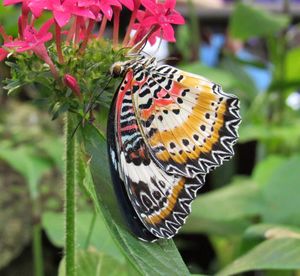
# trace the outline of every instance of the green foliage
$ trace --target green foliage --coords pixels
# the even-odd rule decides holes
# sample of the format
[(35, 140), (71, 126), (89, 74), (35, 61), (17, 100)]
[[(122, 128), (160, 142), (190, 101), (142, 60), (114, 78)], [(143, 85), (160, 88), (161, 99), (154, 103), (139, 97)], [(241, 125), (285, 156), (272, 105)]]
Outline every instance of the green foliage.
[(273, 239), (265, 241), (261, 243), (243, 256), (235, 260), (235, 262), (225, 268), (219, 273), (216, 275), (232, 275), (234, 274), (252, 270), (277, 269), (285, 269), (289, 270), (294, 269), (300, 269), (300, 240), (293, 238), (282, 238), (278, 239)]
[[(76, 253), (78, 270), (77, 268), (77, 275), (93, 276), (104, 275), (114, 275), (118, 276), (135, 275), (139, 275), (129, 267), (110, 256), (100, 252), (95, 249), (91, 249), (87, 250), (78, 250)], [(65, 258), (63, 258), (61, 262), (59, 267), (58, 276), (66, 276), (65, 267)]]
[(290, 20), (289, 17), (282, 15), (274, 15), (268, 12), (258, 8), (248, 5), (239, 2), (236, 6), (231, 18), (229, 29), (230, 29), (230, 33), (233, 37), (245, 40), (254, 37), (264, 36), (264, 37), (268, 36), (273, 35), (279, 32), (284, 28), (288, 26)]
[[(75, 48), (71, 45), (63, 47), (63, 52), (65, 59), (64, 64), (59, 64), (57, 58), (56, 48), (54, 44), (48, 47), (50, 56), (59, 70), (59, 80), (56, 81), (50, 70), (49, 66), (36, 56), (31, 54), (25, 53), (19, 54), (11, 60), (7, 61), (6, 65), (10, 67), (11, 74), (11, 78), (4, 81), (5, 85), (4, 88), (8, 91), (8, 95), (18, 90), (25, 85), (36, 85), (39, 90), (36, 101), (47, 104), (47, 106), (52, 115), (52, 119), (55, 119), (67, 111), (74, 112), (85, 116), (85, 110), (98, 104), (102, 107), (107, 107), (117, 86), (119, 81), (112, 79), (109, 82), (109, 71), (110, 67), (113, 63), (124, 59), (125, 50), (121, 49), (117, 51), (113, 50), (111, 44), (104, 41), (97, 41), (90, 42), (83, 56), (79, 53), (79, 49)], [(65, 74), (71, 74), (78, 82), (83, 99), (83, 103), (75, 96), (71, 89), (66, 87), (63, 82), (63, 78)]]
[[(96, 248), (101, 252), (114, 258), (123, 263), (125, 262), (124, 258), (119, 249), (112, 240), (111, 235), (107, 229), (102, 218), (98, 215), (94, 216), (91, 212), (83, 211), (77, 212), (76, 221), (76, 243), (78, 249), (86, 249), (90, 247)], [(50, 240), (55, 246), (60, 247), (64, 247), (64, 238), (62, 235), (64, 227), (63, 213), (47, 212), (43, 214), (42, 220), (42, 224)]]

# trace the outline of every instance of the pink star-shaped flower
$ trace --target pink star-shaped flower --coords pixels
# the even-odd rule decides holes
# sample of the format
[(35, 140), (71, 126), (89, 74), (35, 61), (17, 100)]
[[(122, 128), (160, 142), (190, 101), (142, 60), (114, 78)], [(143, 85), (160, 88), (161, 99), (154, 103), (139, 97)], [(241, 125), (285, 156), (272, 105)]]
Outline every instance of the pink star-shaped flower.
[(155, 37), (160, 36), (164, 39), (171, 42), (176, 42), (173, 29), (172, 24), (184, 24), (185, 22), (184, 18), (178, 13), (175, 9), (176, 0), (167, 0), (163, 3), (157, 3), (152, 0), (142, 0), (141, 3), (145, 7), (146, 11), (139, 11), (137, 15), (137, 20), (138, 18), (139, 23), (135, 24), (134, 28), (138, 30), (139, 32), (144, 33), (151, 27), (156, 26), (157, 30), (152, 34), (148, 41), (152, 42), (155, 41)]
[(39, 31), (38, 31), (31, 26), (27, 25), (24, 31), (23, 38), (22, 40), (18, 39), (16, 39), (10, 42), (4, 43), (4, 47), (9, 48), (13, 48), (18, 52), (22, 52), (30, 50), (32, 50), (36, 53), (42, 52), (41, 51), (41, 49), (45, 47), (44, 43), (52, 39), (52, 33), (48, 32), (49, 28), (53, 24), (53, 20), (49, 20), (43, 25)]
[(37, 14), (38, 12), (44, 10), (49, 10), (53, 12), (53, 15), (57, 24), (61, 27), (65, 26), (69, 21), (72, 15), (82, 16), (83, 17), (88, 18), (95, 19), (95, 16), (92, 11), (87, 8), (78, 6), (78, 5), (77, 1), (71, 0), (63, 0), (65, 1), (57, 0), (31, 0), (30, 4), (29, 2), (29, 7), (34, 10)]

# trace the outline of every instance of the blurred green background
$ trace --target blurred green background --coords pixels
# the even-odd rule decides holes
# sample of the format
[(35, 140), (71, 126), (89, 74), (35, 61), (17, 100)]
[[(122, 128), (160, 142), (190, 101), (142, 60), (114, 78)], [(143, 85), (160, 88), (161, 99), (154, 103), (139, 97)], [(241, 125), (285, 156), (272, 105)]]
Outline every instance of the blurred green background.
[[(192, 206), (192, 212), (186, 224), (174, 240), (191, 274), (226, 275), (300, 275), (300, 68), (300, 3), (296, 1), (264, 1), (259, 5), (218, 1), (214, 7), (202, 5), (207, 1), (194, 3), (179, 2), (178, 7), (187, 19), (187, 24), (177, 28), (177, 44), (168, 46), (169, 55), (178, 59), (169, 61), (187, 71), (202, 75), (222, 85), (224, 91), (234, 93), (240, 98), (242, 119), (239, 143), (235, 148), (236, 156), (208, 176), (206, 185), (200, 190), (199, 195)], [(63, 239), (63, 182), (62, 175), (63, 159), (62, 123), (59, 119), (52, 122), (45, 105), (35, 100), (39, 92), (36, 86), (28, 85), (8, 95), (4, 85), (0, 85), (0, 275), (33, 275), (37, 264), (44, 267), (45, 275), (56, 275), (62, 255)], [(110, 236), (100, 215), (94, 212), (93, 204), (84, 187), (78, 188), (77, 246), (79, 250), (90, 249), (90, 256), (79, 255), (79, 275), (96, 275), (94, 268), (101, 259), (105, 265), (101, 266), (100, 275), (136, 275)], [(5, 7), (0, 4), (0, 24), (4, 25), (9, 34), (16, 36), (16, 24), (19, 13), (19, 7)], [(0, 83), (9, 76), (9, 70), (5, 63), (0, 63)], [(102, 113), (98, 117), (99, 122), (103, 122)]]

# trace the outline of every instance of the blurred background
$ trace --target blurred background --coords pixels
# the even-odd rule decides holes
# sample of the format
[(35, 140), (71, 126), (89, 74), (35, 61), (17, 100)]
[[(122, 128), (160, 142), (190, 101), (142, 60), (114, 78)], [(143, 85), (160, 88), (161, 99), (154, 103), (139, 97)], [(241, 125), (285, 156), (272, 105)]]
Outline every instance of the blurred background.
[[(201, 189), (193, 205), (193, 211), (186, 224), (174, 240), (191, 273), (213, 275), (222, 270), (224, 276), (239, 273), (243, 275), (300, 275), (300, 222), (300, 24), (300, 0), (257, 0), (247, 1), (203, 0), (186, 1), (180, 0), (176, 8), (187, 18), (187, 24), (176, 29), (177, 44), (169, 45), (163, 42), (158, 52), (156, 46), (148, 51), (158, 54), (159, 58), (176, 57), (167, 62), (187, 71), (202, 75), (222, 85), (224, 91), (235, 94), (240, 98), (242, 119), (239, 143), (235, 148), (236, 156), (208, 176), (206, 185)], [(61, 175), (63, 163), (62, 123), (59, 119), (52, 121), (44, 104), (36, 100), (39, 92), (34, 85), (28, 85), (9, 95), (1, 82), (9, 76), (9, 69), (5, 63), (0, 63), (0, 276), (23, 275), (32, 275), (37, 266), (44, 266), (45, 275), (56, 275), (62, 255), (63, 237), (63, 180)], [(124, 265), (124, 258), (109, 236), (101, 218), (94, 213), (91, 201), (79, 187), (78, 192), (78, 247), (92, 246), (112, 258), (114, 264)], [(11, 36), (17, 34), (16, 24), (19, 11), (18, 7), (4, 7), (0, 4), (0, 22)], [(125, 27), (128, 20), (125, 12), (122, 18)]]

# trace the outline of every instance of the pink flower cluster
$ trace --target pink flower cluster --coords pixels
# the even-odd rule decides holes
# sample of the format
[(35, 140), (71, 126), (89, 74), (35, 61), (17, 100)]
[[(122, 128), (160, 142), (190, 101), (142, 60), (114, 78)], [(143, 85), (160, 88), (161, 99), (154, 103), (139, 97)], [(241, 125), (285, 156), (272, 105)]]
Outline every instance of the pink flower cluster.
[[(18, 38), (14, 39), (5, 32), (4, 28), (0, 25), (0, 34), (3, 37), (4, 43), (0, 49), (0, 61), (4, 60), (10, 53), (19, 53), (27, 51), (34, 54), (48, 64), (54, 76), (58, 78), (58, 73), (53, 62), (49, 56), (45, 43), (51, 41), (55, 42), (56, 46), (59, 63), (64, 64), (64, 58), (62, 48), (62, 42), (66, 45), (71, 44), (80, 47), (79, 53), (83, 54), (86, 47), (90, 39), (103, 39), (108, 20), (113, 22), (113, 29), (112, 40), (115, 47), (119, 46), (119, 36), (120, 14), (123, 6), (131, 11), (131, 16), (122, 45), (124, 47), (133, 47), (136, 45), (145, 43), (147, 40), (153, 44), (157, 38), (161, 38), (171, 42), (175, 42), (173, 24), (184, 24), (184, 19), (175, 9), (176, 0), (165, 0), (165, 2), (157, 2), (158, 0), (3, 0), (4, 5), (22, 4), (22, 12), (18, 21)], [(36, 21), (45, 11), (52, 14), (51, 19), (47, 21), (37, 30), (35, 26)]]

